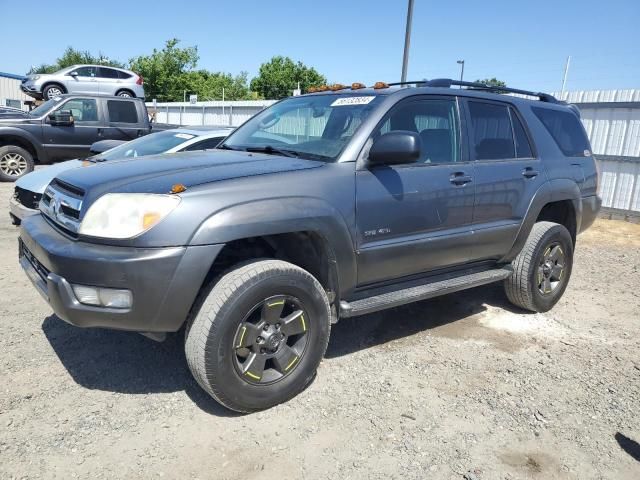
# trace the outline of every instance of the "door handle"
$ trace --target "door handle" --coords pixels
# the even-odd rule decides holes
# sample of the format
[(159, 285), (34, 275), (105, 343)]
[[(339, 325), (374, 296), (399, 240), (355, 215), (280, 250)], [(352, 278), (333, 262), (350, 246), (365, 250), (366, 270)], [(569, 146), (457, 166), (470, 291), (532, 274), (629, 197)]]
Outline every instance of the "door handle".
[(522, 171), (522, 175), (526, 178), (534, 178), (539, 175), (539, 172), (535, 170), (531, 167), (527, 167)]
[(450, 182), (455, 185), (463, 186), (472, 181), (472, 177), (468, 175), (467, 175), (463, 172), (456, 172), (451, 174), (450, 178)]
[(98, 128), (97, 131), (97, 135), (100, 137), (104, 136), (103, 135), (103, 130), (102, 128)]

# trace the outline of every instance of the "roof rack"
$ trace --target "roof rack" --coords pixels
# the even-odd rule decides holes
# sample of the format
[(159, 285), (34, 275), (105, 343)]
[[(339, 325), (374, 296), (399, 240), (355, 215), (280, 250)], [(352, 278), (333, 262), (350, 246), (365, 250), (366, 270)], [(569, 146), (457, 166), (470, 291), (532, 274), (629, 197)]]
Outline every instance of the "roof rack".
[(535, 92), (512, 88), (504, 86), (498, 86), (477, 82), (469, 82), (443, 78), (440, 79), (413, 81), (389, 83), (388, 86), (413, 85), (424, 87), (436, 87), (449, 88), (452, 86), (460, 86), (475, 90), (480, 90), (497, 93), (511, 93), (530, 96), (539, 98), (542, 102), (556, 103), (560, 103), (553, 95), (540, 92)]

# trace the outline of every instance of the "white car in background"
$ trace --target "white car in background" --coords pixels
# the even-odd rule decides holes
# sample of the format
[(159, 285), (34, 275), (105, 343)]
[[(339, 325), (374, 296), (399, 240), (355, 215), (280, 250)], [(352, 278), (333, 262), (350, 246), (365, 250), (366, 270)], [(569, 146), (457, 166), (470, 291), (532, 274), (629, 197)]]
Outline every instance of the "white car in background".
[(39, 169), (20, 178), (15, 183), (14, 194), (10, 201), (10, 215), (15, 226), (19, 224), (24, 217), (39, 213), (38, 206), (43, 193), (48, 184), (62, 171), (83, 166), (83, 162), (101, 162), (113, 160), (139, 157), (157, 154), (213, 149), (233, 131), (233, 127), (206, 127), (187, 127), (172, 129), (150, 134), (122, 144), (98, 154), (83, 160), (69, 160)]
[(63, 94), (89, 94), (128, 97), (144, 98), (143, 78), (134, 72), (120, 68), (96, 65), (74, 65), (50, 74), (29, 74), (22, 81), (20, 88), (26, 94), (37, 99), (47, 100)]

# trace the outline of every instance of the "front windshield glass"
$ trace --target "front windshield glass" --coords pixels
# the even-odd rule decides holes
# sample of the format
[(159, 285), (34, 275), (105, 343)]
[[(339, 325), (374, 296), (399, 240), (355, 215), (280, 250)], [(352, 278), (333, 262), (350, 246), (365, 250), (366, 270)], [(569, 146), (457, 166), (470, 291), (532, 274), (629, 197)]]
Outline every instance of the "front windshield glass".
[(35, 108), (29, 112), (31, 116), (38, 117), (43, 115), (46, 113), (56, 105), (59, 105), (63, 98), (61, 97), (54, 97)]
[(335, 94), (294, 97), (281, 101), (252, 118), (227, 139), (221, 147), (242, 150), (259, 151), (263, 148), (266, 153), (283, 153), (304, 158), (333, 161), (337, 158), (363, 121), (381, 100), (381, 96), (369, 95), (353, 95)]
[(97, 156), (102, 160), (111, 160), (123, 158), (130, 158), (149, 155), (164, 153), (171, 149), (196, 137), (196, 135), (173, 131), (164, 131), (147, 135), (115, 147)]

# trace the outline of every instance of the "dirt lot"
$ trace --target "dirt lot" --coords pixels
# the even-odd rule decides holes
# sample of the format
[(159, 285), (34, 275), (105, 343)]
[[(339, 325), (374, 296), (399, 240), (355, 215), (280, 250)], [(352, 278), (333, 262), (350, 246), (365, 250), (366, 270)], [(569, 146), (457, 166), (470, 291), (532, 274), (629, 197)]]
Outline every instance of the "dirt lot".
[[(573, 277), (563, 300), (548, 314), (525, 314), (508, 306), (500, 286), (485, 287), (340, 323), (333, 328), (329, 349), (315, 382), (295, 400), (266, 412), (241, 417), (224, 410), (202, 392), (189, 374), (177, 334), (160, 345), (137, 334), (77, 329), (57, 319), (20, 270), (17, 261), (17, 232), (4, 213), (0, 218), (0, 293), (0, 478), (150, 478), (465, 479), (640, 479), (640, 298), (640, 226), (603, 220), (579, 239)], [(12, 185), (0, 184), (0, 206), (7, 205)]]

